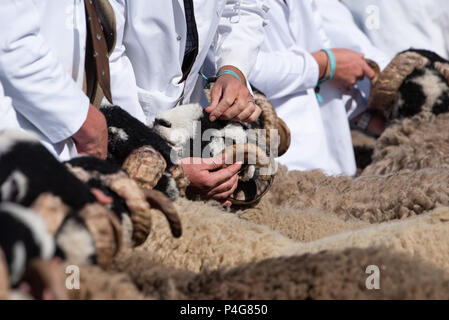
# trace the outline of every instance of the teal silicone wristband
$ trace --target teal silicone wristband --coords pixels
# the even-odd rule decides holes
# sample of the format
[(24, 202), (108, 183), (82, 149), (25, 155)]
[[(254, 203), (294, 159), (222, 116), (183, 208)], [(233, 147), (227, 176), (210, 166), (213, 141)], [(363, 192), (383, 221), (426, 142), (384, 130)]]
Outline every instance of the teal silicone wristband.
[(222, 76), (228, 74), (226, 75), (231, 75), (238, 79), (242, 84), (242, 81), (240, 77), (234, 72), (230, 70), (224, 70), (217, 75), (217, 79)]
[(325, 79), (318, 82), (320, 83), (317, 84), (321, 85), (323, 83), (330, 81), (334, 78), (336, 71), (336, 67), (337, 67), (335, 55), (333, 54), (332, 50), (328, 49), (323, 49), (323, 50), (326, 54), (328, 56), (330, 67), (331, 68), (329, 76)]
[(331, 81), (334, 77), (336, 72), (336, 67), (337, 65), (335, 56), (331, 49), (324, 49), (325, 52), (328, 56), (330, 63), (331, 70), (330, 73), (329, 77), (327, 80), (327, 81)]
[(326, 53), (328, 57), (331, 70), (330, 71), (329, 77), (323, 80), (319, 81), (317, 86), (315, 89), (316, 96), (319, 103), (323, 103), (323, 99), (319, 92), (320, 92), (320, 86), (324, 83), (330, 81), (334, 78), (336, 71), (336, 69), (337, 65), (335, 56), (331, 49), (324, 49), (322, 50)]

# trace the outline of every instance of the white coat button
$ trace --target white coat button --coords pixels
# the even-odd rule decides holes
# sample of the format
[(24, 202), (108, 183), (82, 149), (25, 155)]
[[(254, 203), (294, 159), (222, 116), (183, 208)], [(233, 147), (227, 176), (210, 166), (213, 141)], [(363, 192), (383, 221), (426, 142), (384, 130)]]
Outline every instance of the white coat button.
[(182, 37), (178, 35), (177, 38), (178, 41), (181, 41)]

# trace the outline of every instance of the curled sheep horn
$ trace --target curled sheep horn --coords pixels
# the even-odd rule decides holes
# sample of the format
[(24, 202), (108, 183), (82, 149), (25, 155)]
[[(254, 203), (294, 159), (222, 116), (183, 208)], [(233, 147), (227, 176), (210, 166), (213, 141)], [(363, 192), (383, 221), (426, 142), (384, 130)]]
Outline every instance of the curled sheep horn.
[(441, 73), (449, 84), (449, 63), (445, 63), (437, 61), (434, 64), (435, 69)]
[(7, 300), (9, 297), (9, 290), (10, 286), (9, 282), (8, 269), (6, 262), (6, 260), (3, 252), (1, 248), (0, 249), (0, 300)]
[(167, 218), (170, 224), (172, 230), (173, 236), (178, 237), (181, 235), (181, 224), (175, 208), (170, 200), (162, 193), (158, 191), (139, 187), (136, 182), (123, 173), (119, 173), (105, 178), (105, 181), (109, 188), (124, 199), (131, 213), (131, 219), (133, 226), (133, 242), (137, 246), (143, 243), (149, 235), (151, 228), (151, 209), (152, 207), (161, 211)]
[(96, 204), (89, 204), (81, 210), (80, 215), (83, 219), (87, 227), (91, 233), (94, 239), (97, 253), (98, 264), (105, 269), (112, 261), (113, 257), (117, 254), (120, 249), (122, 241), (122, 232), (121, 225), (117, 217), (108, 209), (101, 205), (94, 203)]
[(146, 239), (150, 232), (152, 224), (151, 219), (151, 209), (149, 203), (146, 201), (144, 193), (142, 190), (134, 180), (129, 178), (124, 172), (120, 172), (120, 173), (104, 177), (105, 184), (114, 192), (124, 200), (130, 212), (130, 215), (133, 227), (133, 232), (132, 239), (135, 246), (142, 244)]
[(249, 206), (258, 202), (269, 190), (272, 184), (276, 170), (276, 163), (273, 164), (271, 160), (262, 149), (255, 145), (246, 143), (229, 146), (223, 152), (225, 156), (225, 163), (228, 164), (241, 161), (245, 164), (254, 165), (257, 169), (257, 174), (247, 181), (240, 179), (238, 186), (234, 194), (229, 197), (230, 202), (234, 205), (239, 206)]
[[(262, 113), (261, 118), (263, 127), (266, 131), (266, 142), (267, 148), (272, 148), (274, 143), (275, 148), (277, 145), (277, 156), (281, 156), (285, 154), (290, 146), (291, 142), (291, 134), (289, 129), (285, 122), (277, 116), (276, 112), (270, 101), (261, 93), (257, 91), (254, 91), (254, 96), (257, 107), (258, 106), (262, 109)], [(275, 141), (271, 140), (275, 136)]]
[(147, 200), (153, 208), (160, 210), (165, 216), (168, 221), (172, 235), (176, 238), (181, 237), (182, 233), (182, 227), (180, 219), (176, 209), (173, 204), (162, 192), (155, 190), (145, 190), (145, 195)]
[[(133, 151), (124, 162), (123, 169), (128, 173), (130, 177), (136, 181), (139, 186), (145, 190), (152, 190), (159, 182), (167, 167), (165, 159), (151, 146), (144, 146)], [(175, 165), (167, 169), (173, 177), (179, 190), (181, 196), (185, 196), (185, 193), (188, 183), (181, 166)]]
[(129, 176), (135, 180), (142, 188), (149, 190), (153, 189), (161, 178), (165, 170), (167, 165), (163, 157), (150, 146), (144, 146), (133, 151), (123, 163), (123, 168), (128, 172)]
[(416, 52), (409, 51), (397, 55), (379, 76), (377, 80), (372, 84), (368, 105), (369, 108), (377, 109), (386, 112), (391, 109), (393, 105), (399, 90), (405, 79), (417, 68), (422, 68), (429, 64), (429, 60)]

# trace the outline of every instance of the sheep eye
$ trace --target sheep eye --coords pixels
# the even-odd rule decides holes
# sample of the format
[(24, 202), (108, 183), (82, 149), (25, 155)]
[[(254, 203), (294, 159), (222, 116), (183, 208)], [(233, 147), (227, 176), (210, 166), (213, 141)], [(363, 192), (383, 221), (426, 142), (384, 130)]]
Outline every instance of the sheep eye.
[(154, 122), (155, 125), (159, 125), (164, 127), (171, 128), (171, 123), (168, 121), (164, 119), (156, 118)]

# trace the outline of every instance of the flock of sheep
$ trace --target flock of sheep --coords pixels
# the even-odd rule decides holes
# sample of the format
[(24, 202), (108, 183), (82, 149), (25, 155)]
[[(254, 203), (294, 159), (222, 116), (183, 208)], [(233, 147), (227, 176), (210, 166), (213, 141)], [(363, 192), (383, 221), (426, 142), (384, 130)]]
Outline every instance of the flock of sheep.
[[(164, 159), (150, 167), (144, 167), (142, 152), (154, 158), (150, 150), (141, 150), (145, 139), (134, 139), (135, 133), (114, 127), (112, 138), (116, 144), (140, 140), (122, 155), (113, 150), (109, 157), (115, 161), (111, 168), (100, 168), (103, 164), (73, 162), (67, 165), (78, 179), (92, 186), (105, 185), (120, 196), (114, 203), (113, 211), (128, 212), (113, 218), (106, 218), (111, 229), (118, 230), (114, 239), (93, 235), (98, 257), (96, 264), (86, 258), (89, 251), (83, 248), (75, 252), (64, 245), (64, 232), (56, 232), (56, 242), (65, 252), (67, 266), (74, 263), (81, 265), (81, 284), (79, 290), (70, 290), (68, 294), (71, 299), (449, 299), (449, 131), (445, 130), (449, 119), (449, 103), (441, 107), (449, 93), (449, 64), (424, 51), (409, 51), (399, 55), (373, 84), (371, 106), (383, 109), (390, 117), (390, 125), (377, 141), (359, 139), (364, 165), (357, 178), (326, 176), (318, 171), (305, 172), (289, 171), (280, 166), (269, 191), (254, 205), (223, 210), (218, 203), (189, 200), (183, 196), (186, 183), (180, 176), (178, 169), (167, 157), (168, 150), (161, 152)], [(371, 290), (367, 285), (369, 265), (380, 269), (380, 289)], [(132, 153), (139, 164), (135, 170), (129, 170), (134, 181), (113, 166), (125, 166)], [(424, 99), (410, 110), (404, 101), (421, 95)], [(62, 193), (57, 195), (67, 206), (75, 207)], [(152, 179), (141, 177), (143, 166)], [(157, 189), (167, 196), (151, 193), (151, 189)], [(72, 201), (81, 207), (89, 202), (80, 201)], [(164, 143), (160, 142), (156, 149), (164, 148)], [(52, 207), (58, 206), (53, 198)]]

